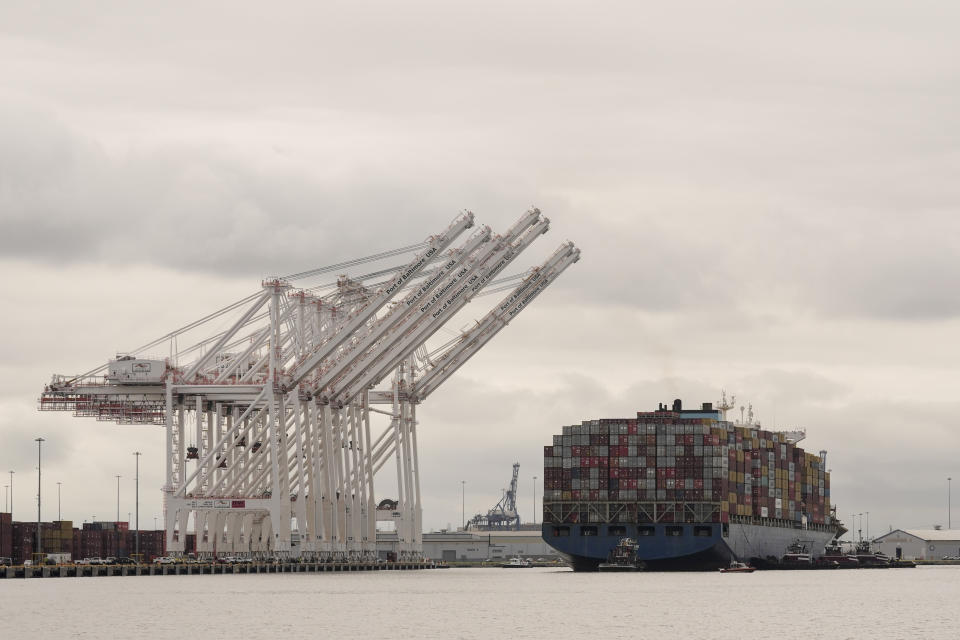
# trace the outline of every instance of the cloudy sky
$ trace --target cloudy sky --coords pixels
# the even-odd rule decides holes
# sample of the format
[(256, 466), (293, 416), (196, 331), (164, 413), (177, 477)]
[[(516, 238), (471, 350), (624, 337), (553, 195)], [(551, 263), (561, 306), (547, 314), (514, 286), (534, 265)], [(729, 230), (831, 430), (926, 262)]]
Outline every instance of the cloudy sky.
[[(0, 5), (0, 286), (6, 310), (0, 317), (0, 470), (14, 469), (16, 519), (35, 517), (36, 436), (44, 436), (44, 519), (56, 517), (56, 481), (62, 482), (64, 519), (115, 518), (117, 473), (121, 478), (121, 518), (133, 509), (134, 450), (142, 450), (141, 525), (160, 513), (162, 431), (36, 412), (36, 398), (52, 373), (77, 373), (254, 291), (264, 275), (293, 272), (424, 240), (465, 208), (499, 231), (534, 203), (552, 220), (552, 230), (527, 253), (535, 264), (567, 238), (581, 247), (583, 259), (419, 410), (425, 528), (459, 524), (461, 480), (466, 480), (466, 517), (497, 502), (515, 460), (521, 463), (520, 511), (530, 519), (534, 475), (542, 476), (541, 448), (562, 425), (590, 418), (627, 416), (678, 396), (689, 403), (718, 400), (722, 387), (753, 405), (764, 426), (805, 427), (808, 450), (827, 449), (840, 516), (870, 512), (871, 532), (947, 523), (947, 476), (960, 476), (957, 383), (960, 354), (960, 215), (960, 53), (955, 31), (960, 9), (951, 2), (681, 2), (285, 3), (169, 2), (143, 9), (128, 2), (6, 2)], [(488, 296), (470, 306), (478, 318), (496, 298)]]

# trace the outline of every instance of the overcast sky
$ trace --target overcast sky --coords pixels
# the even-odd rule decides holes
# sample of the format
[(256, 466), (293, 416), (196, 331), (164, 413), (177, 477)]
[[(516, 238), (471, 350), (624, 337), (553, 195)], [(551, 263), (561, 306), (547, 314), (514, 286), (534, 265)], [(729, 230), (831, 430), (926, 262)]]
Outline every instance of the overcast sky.
[[(499, 232), (533, 204), (552, 220), (552, 230), (532, 247), (526, 265), (540, 261), (567, 238), (582, 248), (582, 260), (419, 409), (425, 529), (460, 524), (460, 480), (466, 480), (466, 517), (497, 502), (515, 461), (521, 464), (520, 512), (530, 519), (534, 475), (542, 477), (542, 448), (563, 425), (591, 418), (628, 416), (679, 396), (689, 404), (718, 400), (722, 387), (753, 406), (765, 427), (806, 428), (808, 450), (828, 449), (833, 501), (849, 525), (851, 513), (870, 513), (871, 532), (947, 523), (947, 476), (960, 476), (957, 389), (960, 354), (960, 180), (960, 53), (956, 33), (960, 9), (954, 2), (507, 2), (301, 3), (167, 2), (140, 9), (128, 2), (6, 2), (0, 8), (0, 286), (6, 310), (0, 317), (0, 470), (14, 469), (16, 519), (36, 517), (36, 436), (44, 436), (43, 519), (56, 518), (56, 481), (63, 482), (63, 517), (78, 521), (116, 517), (116, 474), (121, 477), (121, 518), (133, 509), (134, 450), (142, 450), (141, 526), (160, 515), (162, 431), (36, 412), (36, 399), (52, 373), (79, 373), (257, 289), (262, 276), (293, 272), (420, 241), (467, 208)], [(497, 298), (472, 303), (471, 316), (480, 317)]]

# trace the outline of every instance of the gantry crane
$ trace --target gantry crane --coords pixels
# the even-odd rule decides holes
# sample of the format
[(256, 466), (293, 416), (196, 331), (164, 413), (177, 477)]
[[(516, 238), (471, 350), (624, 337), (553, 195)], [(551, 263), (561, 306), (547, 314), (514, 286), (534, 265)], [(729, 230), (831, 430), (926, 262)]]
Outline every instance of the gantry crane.
[[(501, 235), (481, 226), (455, 247), (454, 242), (475, 224), (473, 213), (462, 214), (440, 233), (417, 244), (336, 265), (263, 281), (260, 291), (80, 376), (55, 376), (40, 397), (40, 410), (63, 410), (125, 424), (157, 424), (165, 428), (163, 504), (168, 552), (183, 553), (189, 525), (196, 531), (198, 552), (305, 557), (341, 560), (368, 559), (376, 553), (374, 477), (392, 458), (396, 463), (399, 559), (420, 558), (422, 546), (422, 516), (415, 408), (579, 258), (579, 250), (567, 241), (539, 266), (517, 276), (498, 279), (511, 262), (550, 227), (538, 209), (531, 209)], [(520, 279), (519, 283), (484, 317), (453, 340), (431, 351), (426, 342), (487, 287)], [(415, 253), (408, 263), (357, 276), (340, 275), (334, 284), (295, 289), (291, 283), (405, 254)], [(387, 426), (375, 438), (370, 414), (389, 417)], [(224, 327), (226, 317), (233, 321), (228, 329), (207, 334), (213, 321)], [(171, 350), (167, 358), (144, 355), (166, 345)], [(179, 346), (198, 333), (201, 337), (188, 347)]]
[(514, 463), (510, 488), (504, 492), (503, 496), (497, 504), (485, 514), (478, 514), (469, 521), (467, 528), (469, 529), (486, 531), (491, 530), (518, 530), (520, 526), (520, 519), (516, 506), (517, 485), (518, 481), (519, 463)]

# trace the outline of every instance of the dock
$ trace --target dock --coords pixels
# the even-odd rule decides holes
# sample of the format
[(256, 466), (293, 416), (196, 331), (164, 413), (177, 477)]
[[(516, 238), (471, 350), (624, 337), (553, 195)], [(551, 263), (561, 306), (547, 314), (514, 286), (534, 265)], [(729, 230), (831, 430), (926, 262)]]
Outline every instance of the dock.
[(242, 563), (234, 564), (212, 563), (139, 564), (131, 565), (79, 565), (75, 564), (28, 566), (0, 566), (0, 579), (102, 577), (127, 576), (271, 574), (302, 573), (329, 573), (375, 571), (402, 571), (436, 569), (436, 562), (426, 561), (422, 562), (390, 562), (382, 563), (364, 562), (292, 563)]

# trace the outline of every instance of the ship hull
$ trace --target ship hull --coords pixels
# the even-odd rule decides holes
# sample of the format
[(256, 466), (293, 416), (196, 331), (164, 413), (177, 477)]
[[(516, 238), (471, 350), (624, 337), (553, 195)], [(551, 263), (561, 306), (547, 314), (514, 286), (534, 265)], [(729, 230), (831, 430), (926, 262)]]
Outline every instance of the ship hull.
[(781, 558), (790, 544), (799, 541), (807, 547), (815, 558), (823, 554), (825, 545), (834, 537), (834, 532), (827, 530), (805, 530), (797, 528), (735, 523), (727, 524), (697, 524), (617, 525), (612, 535), (606, 525), (562, 525), (544, 524), (542, 530), (544, 540), (565, 557), (574, 571), (596, 571), (606, 559), (622, 537), (631, 537), (637, 540), (637, 556), (644, 569), (656, 571), (705, 571), (728, 567), (732, 561), (749, 562), (755, 559)]

